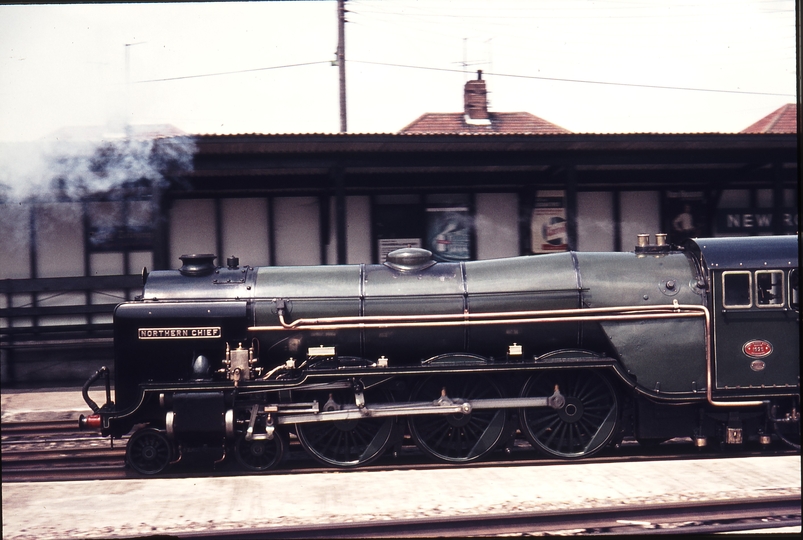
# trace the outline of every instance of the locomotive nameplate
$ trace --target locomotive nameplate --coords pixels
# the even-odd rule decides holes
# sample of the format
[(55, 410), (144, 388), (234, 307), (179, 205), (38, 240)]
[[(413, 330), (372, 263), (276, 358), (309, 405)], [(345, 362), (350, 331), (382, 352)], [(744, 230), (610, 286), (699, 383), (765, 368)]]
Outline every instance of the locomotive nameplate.
[(183, 327), (179, 328), (138, 328), (138, 338), (141, 340), (154, 339), (180, 339), (217, 338), (221, 337), (221, 327)]

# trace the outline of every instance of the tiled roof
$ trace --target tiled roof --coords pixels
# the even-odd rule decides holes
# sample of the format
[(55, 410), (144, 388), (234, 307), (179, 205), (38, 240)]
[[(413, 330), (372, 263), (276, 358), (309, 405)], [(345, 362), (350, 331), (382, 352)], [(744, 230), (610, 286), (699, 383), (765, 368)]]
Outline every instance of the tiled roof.
[(404, 134), (418, 133), (447, 133), (451, 134), (466, 133), (511, 133), (524, 134), (537, 133), (541, 134), (570, 133), (570, 131), (526, 112), (489, 112), (490, 124), (474, 123), (467, 123), (464, 113), (426, 113), (399, 131)]
[(740, 133), (797, 133), (797, 108), (796, 104), (786, 104), (780, 108), (745, 129)]

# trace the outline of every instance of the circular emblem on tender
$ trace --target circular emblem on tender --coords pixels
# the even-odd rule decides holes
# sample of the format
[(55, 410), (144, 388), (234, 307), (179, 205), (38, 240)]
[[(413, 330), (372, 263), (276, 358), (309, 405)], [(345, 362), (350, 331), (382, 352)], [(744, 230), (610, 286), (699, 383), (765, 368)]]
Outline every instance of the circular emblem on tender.
[(743, 351), (746, 356), (754, 358), (762, 358), (771, 354), (773, 350), (772, 344), (765, 340), (751, 340), (743, 345)]
[(751, 362), (750, 367), (753, 371), (760, 371), (764, 369), (766, 365), (764, 361), (760, 360), (755, 360)]

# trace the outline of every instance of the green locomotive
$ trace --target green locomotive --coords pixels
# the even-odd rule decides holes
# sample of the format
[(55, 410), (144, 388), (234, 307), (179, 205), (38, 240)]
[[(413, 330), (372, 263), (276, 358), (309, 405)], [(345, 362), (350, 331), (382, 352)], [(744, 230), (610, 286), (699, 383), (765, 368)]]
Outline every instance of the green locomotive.
[[(737, 445), (753, 439), (767, 446), (775, 439), (799, 445), (799, 301), (797, 236), (696, 239), (679, 248), (642, 234), (633, 253), (572, 252), (460, 263), (435, 262), (427, 250), (409, 248), (392, 252), (384, 264), (305, 267), (248, 267), (233, 257), (219, 268), (211, 255), (185, 255), (180, 270), (143, 272), (143, 295), (115, 309), (114, 402), (110, 390), (110, 369), (102, 368), (88, 380), (82, 393), (94, 414), (81, 418), (80, 425), (119, 439), (137, 426), (127, 445), (127, 463), (140, 474), (158, 474), (196, 448), (214, 448), (220, 461), (231, 453), (246, 470), (265, 470), (279, 463), (292, 432), (311, 456), (329, 466), (354, 467), (374, 461), (409, 434), (419, 450), (440, 461), (461, 463), (479, 460), (521, 435), (548, 456), (567, 458), (587, 457), (628, 435), (645, 444), (689, 436), (700, 447), (712, 440)], [(99, 407), (87, 393), (102, 376), (106, 383), (106, 403)]]

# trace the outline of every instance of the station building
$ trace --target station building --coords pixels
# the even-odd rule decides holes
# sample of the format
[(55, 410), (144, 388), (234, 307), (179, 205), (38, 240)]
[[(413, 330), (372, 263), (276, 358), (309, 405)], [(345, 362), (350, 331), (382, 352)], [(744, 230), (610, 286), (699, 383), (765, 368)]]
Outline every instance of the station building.
[[(390, 250), (407, 246), (428, 248), (439, 261), (484, 259), (564, 251), (632, 251), (638, 233), (667, 233), (670, 243), (680, 244), (688, 237), (792, 234), (798, 231), (798, 149), (795, 105), (786, 105), (738, 133), (668, 134), (576, 134), (527, 112), (489, 112), (486, 83), (479, 75), (465, 85), (463, 112), (425, 113), (394, 134), (294, 134), (188, 135), (164, 126), (129, 132), (124, 140), (108, 140), (82, 155), (60, 158), (61, 172), (53, 174), (51, 191), (20, 201), (0, 201), (0, 220), (5, 234), (0, 239), (0, 333), (4, 385), (40, 376), (23, 367), (22, 356), (58, 343), (97, 343), (99, 357), (108, 354), (111, 311), (116, 303), (137, 294), (140, 270), (179, 268), (182, 254), (211, 253), (223, 265), (228, 256), (238, 256), (241, 266), (381, 263)], [(81, 182), (89, 175), (106, 182)]]

